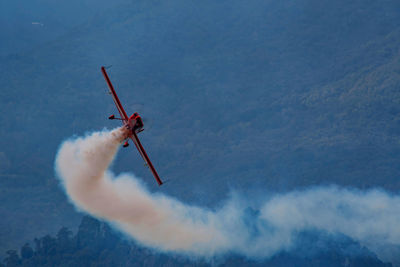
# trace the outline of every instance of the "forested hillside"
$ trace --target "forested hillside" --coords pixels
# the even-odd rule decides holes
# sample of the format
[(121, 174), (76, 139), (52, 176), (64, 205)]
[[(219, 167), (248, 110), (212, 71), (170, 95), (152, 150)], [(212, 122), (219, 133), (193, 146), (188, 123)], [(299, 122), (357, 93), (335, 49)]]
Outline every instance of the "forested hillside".
[(120, 152), (113, 170), (133, 172), (144, 180), (152, 190), (158, 190), (188, 202), (215, 207), (233, 190), (241, 191), (244, 195), (286, 191), (295, 188), (326, 184), (336, 184), (361, 188), (382, 187), (390, 191), (400, 190), (399, 85), (400, 2), (394, 0), (376, 1), (371, 0), (339, 1), (296, 0), (243, 2), (239, 1), (152, 1), (124, 2), (80, 22), (79, 26), (44, 44), (21, 53), (12, 53), (1, 58), (0, 73), (0, 211), (3, 218), (0, 224), (0, 250), (5, 251), (37, 236), (54, 233), (63, 225), (73, 228), (81, 217), (68, 203), (54, 176), (53, 161), (60, 143), (67, 138), (105, 127), (117, 127), (106, 119), (116, 111), (100, 72), (100, 65), (113, 65), (109, 72), (128, 114), (138, 110), (152, 127), (142, 133), (142, 140), (161, 176), (169, 182), (159, 190), (136, 152), (129, 149)]
[[(362, 267), (371, 266), (391, 267), (391, 264), (381, 262), (370, 252), (356, 243), (344, 238), (338, 242), (331, 242), (327, 236), (320, 236), (306, 233), (301, 237), (307, 246), (296, 252), (283, 252), (268, 260), (249, 260), (237, 255), (233, 255), (207, 260), (193, 258), (189, 259), (178, 255), (170, 255), (160, 254), (150, 250), (139, 247), (130, 241), (123, 238), (106, 224), (85, 215), (81, 221), (78, 231), (75, 235), (66, 227), (62, 227), (55, 237), (50, 235), (34, 239), (34, 247), (27, 243), (21, 247), (19, 251), (13, 250), (7, 250), (7, 256), (3, 261), (6, 267), (27, 266), (271, 266), (275, 267), (286, 266), (348, 266), (358, 266)], [(314, 248), (317, 239), (319, 249)], [(351, 255), (347, 253), (351, 249)]]
[(35, 50), (44, 45), (48, 42), (58, 38), (77, 27), (95, 15), (103, 12), (120, 1), (113, 1), (111, 4), (109, 1), (99, 0), (95, 1), (91, 0), (76, 0), (56, 2), (50, 0), (30, 1), (21, 0), (23, 1), (2, 1), (0, 4), (0, 29), (2, 36), (2, 41), (0, 44), (0, 56), (9, 56)]

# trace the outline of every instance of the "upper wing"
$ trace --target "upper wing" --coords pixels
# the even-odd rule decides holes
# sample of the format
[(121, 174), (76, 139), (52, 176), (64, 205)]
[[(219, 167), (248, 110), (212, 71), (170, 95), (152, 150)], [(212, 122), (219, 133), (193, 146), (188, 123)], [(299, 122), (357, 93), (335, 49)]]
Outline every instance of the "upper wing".
[(106, 81), (110, 90), (111, 95), (112, 93), (113, 99), (118, 110), (122, 119), (126, 122), (128, 121), (128, 117), (125, 111), (122, 106), (118, 97), (110, 80), (106, 72), (105, 67), (103, 67), (102, 65), (101, 70)]
[(142, 157), (147, 165), (150, 169), (154, 176), (158, 184), (158, 185), (162, 185), (163, 183), (160, 178), (154, 167), (149, 158), (146, 152), (141, 144), (139, 139), (136, 133), (133, 133), (131, 137), (130, 137), (134, 143)]

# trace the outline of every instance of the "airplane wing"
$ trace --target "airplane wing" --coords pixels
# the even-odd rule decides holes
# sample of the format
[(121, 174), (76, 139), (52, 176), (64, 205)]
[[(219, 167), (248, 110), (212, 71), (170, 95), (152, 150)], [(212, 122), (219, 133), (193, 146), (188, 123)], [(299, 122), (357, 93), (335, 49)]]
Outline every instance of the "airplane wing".
[(110, 90), (110, 94), (112, 95), (114, 102), (120, 114), (121, 118), (124, 122), (127, 122), (129, 118), (128, 117), (120, 102), (120, 101), (110, 80), (107, 74), (104, 65), (103, 67), (102, 65), (101, 70), (106, 81)]
[(160, 178), (158, 174), (150, 160), (139, 139), (135, 132), (133, 133), (131, 137), (130, 137), (134, 143), (136, 147), (141, 155), (146, 164), (150, 169), (154, 176), (158, 184), (158, 185), (162, 185), (163, 183)]
[[(130, 136), (135, 145), (142, 157), (146, 164), (150, 169), (159, 185), (162, 185), (163, 183), (151, 162), (146, 152), (141, 144), (139, 139), (135, 132), (133, 132), (132, 136)], [(106, 72), (105, 67), (101, 66), (101, 70), (110, 90), (110, 94), (112, 95), (114, 102), (117, 108), (124, 123), (128, 122), (129, 118), (126, 113), (122, 106), (113, 86)]]

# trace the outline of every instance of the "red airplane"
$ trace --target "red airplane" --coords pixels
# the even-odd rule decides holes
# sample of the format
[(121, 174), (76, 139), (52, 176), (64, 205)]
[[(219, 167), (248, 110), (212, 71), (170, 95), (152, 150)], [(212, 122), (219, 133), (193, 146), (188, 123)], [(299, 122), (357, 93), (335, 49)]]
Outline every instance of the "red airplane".
[[(112, 120), (117, 119), (122, 121), (123, 125), (129, 129), (132, 134), (128, 137), (132, 139), (132, 140), (142, 157), (145, 162), (145, 165), (149, 167), (155, 178), (159, 186), (163, 184), (159, 176), (150, 160), (139, 139), (137, 134), (144, 130), (143, 127), (143, 122), (141, 118), (137, 112), (133, 113), (129, 118), (123, 108), (118, 97), (110, 80), (106, 72), (105, 66), (104, 68), (102, 65), (101, 70), (111, 92), (109, 92), (112, 96), (116, 106), (120, 114), (121, 118), (116, 118), (113, 114), (108, 118)], [(130, 146), (127, 139), (123, 146), (124, 147)]]

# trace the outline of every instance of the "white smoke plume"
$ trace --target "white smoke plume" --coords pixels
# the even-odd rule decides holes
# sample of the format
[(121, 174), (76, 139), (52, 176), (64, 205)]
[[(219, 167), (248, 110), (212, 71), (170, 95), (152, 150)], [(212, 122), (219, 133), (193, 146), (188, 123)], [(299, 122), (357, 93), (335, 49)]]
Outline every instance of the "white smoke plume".
[(320, 187), (273, 196), (269, 196), (253, 215), (249, 215), (243, 202), (233, 199), (227, 201), (225, 205), (214, 211), (208, 209), (187, 205), (177, 200), (162, 194), (151, 194), (133, 175), (123, 174), (115, 177), (108, 169), (127, 133), (124, 127), (110, 131), (96, 132), (87, 137), (70, 140), (63, 143), (56, 158), (56, 170), (69, 197), (78, 208), (92, 215), (110, 222), (142, 244), (162, 251), (183, 253), (191, 255), (208, 257), (231, 252), (255, 258), (264, 258), (269, 257), (283, 250), (289, 250), (294, 247), (296, 235), (303, 231), (314, 230), (323, 231), (333, 234), (345, 234), (376, 253), (381, 254), (386, 258), (393, 258), (392, 255), (383, 255), (386, 247), (400, 247), (400, 196), (392, 195), (380, 190), (359, 191), (334, 187)]

